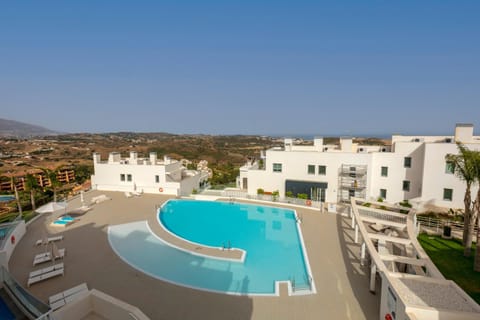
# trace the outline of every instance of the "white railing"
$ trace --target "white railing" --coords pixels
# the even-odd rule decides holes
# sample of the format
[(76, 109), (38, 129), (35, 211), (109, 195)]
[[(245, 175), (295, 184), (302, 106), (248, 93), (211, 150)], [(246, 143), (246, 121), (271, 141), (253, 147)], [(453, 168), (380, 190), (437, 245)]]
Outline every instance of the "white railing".
[(289, 204), (298, 205), (320, 209), (322, 203), (318, 201), (314, 201), (312, 200), (295, 198), (275, 196), (268, 194), (263, 194), (249, 195), (246, 191), (236, 190), (223, 190), (220, 196), (231, 198), (237, 198), (253, 200), (265, 201), (282, 203)]
[[(463, 222), (459, 222), (451, 220), (440, 219), (436, 218), (421, 216), (422, 215), (417, 215), (417, 221), (420, 225), (424, 227), (433, 229), (437, 229), (437, 232), (441, 232), (444, 226), (448, 226), (451, 227), (452, 231), (454, 231), (463, 232), (464, 224)], [(475, 225), (474, 228), (474, 232), (477, 232), (479, 226)]]

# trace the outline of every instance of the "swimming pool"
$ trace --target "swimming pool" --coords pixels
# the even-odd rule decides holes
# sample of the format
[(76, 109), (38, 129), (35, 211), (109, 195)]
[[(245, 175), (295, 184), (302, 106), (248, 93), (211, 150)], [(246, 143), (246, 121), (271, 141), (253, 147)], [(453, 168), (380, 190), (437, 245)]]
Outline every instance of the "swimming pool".
[(11, 201), (15, 199), (15, 196), (11, 195), (0, 195), (0, 202), (7, 202)]
[(299, 293), (301, 288), (303, 294), (315, 292), (306, 253), (303, 248), (301, 235), (294, 210), (245, 204), (204, 201), (182, 200), (169, 200), (159, 211), (159, 221), (171, 232), (189, 241), (215, 247), (229, 246), (245, 250), (246, 256), (244, 262), (230, 261), (192, 254), (178, 249), (169, 245), (152, 233), (147, 223), (143, 221), (109, 227), (109, 241), (115, 252), (125, 261), (134, 267), (157, 278), (184, 286), (216, 292), (256, 295), (277, 295), (276, 283), (282, 281), (290, 281)]
[(66, 215), (58, 218), (54, 221), (53, 220), (53, 224), (60, 225), (66, 225), (71, 223), (76, 219), (70, 216)]

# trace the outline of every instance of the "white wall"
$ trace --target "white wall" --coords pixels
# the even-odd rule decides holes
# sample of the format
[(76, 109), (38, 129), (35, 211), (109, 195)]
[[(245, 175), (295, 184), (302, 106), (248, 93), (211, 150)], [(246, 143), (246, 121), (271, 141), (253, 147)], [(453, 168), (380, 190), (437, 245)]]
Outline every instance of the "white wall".
[[(387, 189), (387, 195), (386, 201), (394, 203), (409, 199), (415, 198), (420, 196), (422, 191), (422, 178), (424, 163), (424, 143), (400, 143), (400, 145), (395, 147), (395, 152), (373, 153), (371, 166), (369, 167), (370, 189), (369, 197), (375, 199), (379, 197), (380, 193), (380, 189)], [(404, 168), (404, 157), (411, 157), (411, 168)], [(381, 177), (381, 166), (388, 167), (388, 177)], [(410, 181), (410, 191), (403, 191), (403, 180)]]
[[(337, 202), (338, 180), (338, 176), (339, 170), (342, 164), (368, 165), (372, 154), (364, 153), (336, 152), (335, 153), (327, 152), (284, 151), (268, 150), (266, 156), (265, 170), (252, 170), (248, 171), (248, 194), (256, 194), (258, 188), (262, 188), (266, 191), (272, 191), (279, 190), (281, 196), (285, 195), (285, 180), (294, 180), (318, 182), (324, 182), (328, 183), (328, 187), (326, 191), (326, 202)], [(273, 172), (273, 163), (282, 163), (282, 172)], [(318, 165), (326, 165), (326, 175), (318, 175)], [(315, 174), (308, 174), (308, 165), (315, 165)]]
[[(92, 187), (97, 190), (114, 191), (133, 191), (149, 193), (176, 195), (185, 194), (199, 187), (200, 173), (194, 175), (189, 177), (183, 177), (184, 168), (181, 163), (173, 160), (169, 160), (159, 164), (153, 165), (150, 160), (146, 161), (140, 159), (133, 161), (124, 162), (117, 158), (117, 162), (100, 162), (98, 155), (94, 155), (94, 175), (92, 175)], [(121, 174), (125, 174), (125, 181), (121, 181)], [(132, 177), (131, 181), (127, 181), (129, 173)], [(156, 176), (159, 176), (159, 182), (156, 182)]]
[[(9, 237), (4, 239), (4, 245), (0, 253), (0, 265), (2, 265), (8, 270), (8, 266), (9, 260), (13, 252), (20, 241), (26, 233), (26, 228), (25, 221), (22, 220), (17, 223), (14, 230), (10, 233)], [(12, 235), (15, 239), (16, 242), (12, 243)]]
[[(456, 144), (448, 143), (439, 143), (435, 144), (426, 144), (425, 155), (425, 163), (427, 164), (424, 169), (423, 180), (423, 191), (421, 201), (431, 205), (449, 208), (464, 208), (463, 200), (466, 188), (466, 184), (453, 174), (446, 172), (446, 163), (445, 158), (447, 154), (458, 154), (458, 149)], [(443, 188), (453, 189), (453, 196), (452, 201), (447, 201), (443, 200)], [(480, 145), (476, 144), (468, 144), (464, 145), (471, 150), (480, 150)], [(472, 188), (472, 200), (476, 199), (475, 198), (478, 188), (475, 184)]]

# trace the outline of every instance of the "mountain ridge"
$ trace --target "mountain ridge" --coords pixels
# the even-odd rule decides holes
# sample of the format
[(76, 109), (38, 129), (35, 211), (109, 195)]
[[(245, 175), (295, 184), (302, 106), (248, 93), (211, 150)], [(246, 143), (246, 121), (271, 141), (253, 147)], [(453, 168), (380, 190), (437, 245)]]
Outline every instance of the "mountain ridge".
[(57, 135), (60, 133), (41, 126), (35, 125), (14, 120), (0, 118), (0, 137), (24, 138), (42, 136), (48, 136)]

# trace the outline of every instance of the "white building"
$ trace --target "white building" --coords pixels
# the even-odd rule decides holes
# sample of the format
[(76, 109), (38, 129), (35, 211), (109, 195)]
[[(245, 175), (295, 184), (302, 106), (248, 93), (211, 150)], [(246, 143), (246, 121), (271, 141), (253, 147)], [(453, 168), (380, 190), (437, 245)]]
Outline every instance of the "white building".
[[(276, 147), (268, 150), (262, 158), (263, 166), (258, 162), (249, 163), (241, 168), (238, 183), (239, 188), (247, 190), (248, 194), (255, 195), (260, 188), (270, 192), (278, 190), (282, 197), (287, 192), (307, 194), (309, 199), (330, 203), (346, 201), (352, 196), (365, 199), (376, 199), (380, 196), (387, 201), (393, 203), (409, 200), (414, 203), (449, 208), (463, 208), (463, 199), (466, 185), (454, 175), (452, 166), (446, 162), (445, 155), (458, 153), (456, 142), (460, 142), (472, 150), (480, 150), (480, 137), (473, 136), (473, 124), (457, 124), (454, 136), (412, 136), (392, 135), (391, 146), (364, 146), (353, 143), (351, 138), (340, 138), (340, 145), (323, 145), (323, 138), (315, 138), (313, 146), (296, 146), (291, 139), (285, 139), (283, 147)], [(476, 186), (471, 192), (476, 192)]]
[(129, 158), (121, 158), (120, 153), (116, 152), (109, 153), (108, 161), (102, 161), (99, 153), (93, 153), (94, 169), (94, 175), (92, 175), (92, 187), (97, 190), (139, 192), (174, 195), (178, 196), (191, 194), (193, 189), (197, 189), (209, 178), (204, 174), (194, 170), (187, 170), (179, 161), (171, 159), (166, 156), (161, 160), (157, 160), (157, 153), (150, 153), (148, 158), (139, 158), (137, 152), (132, 151)]

